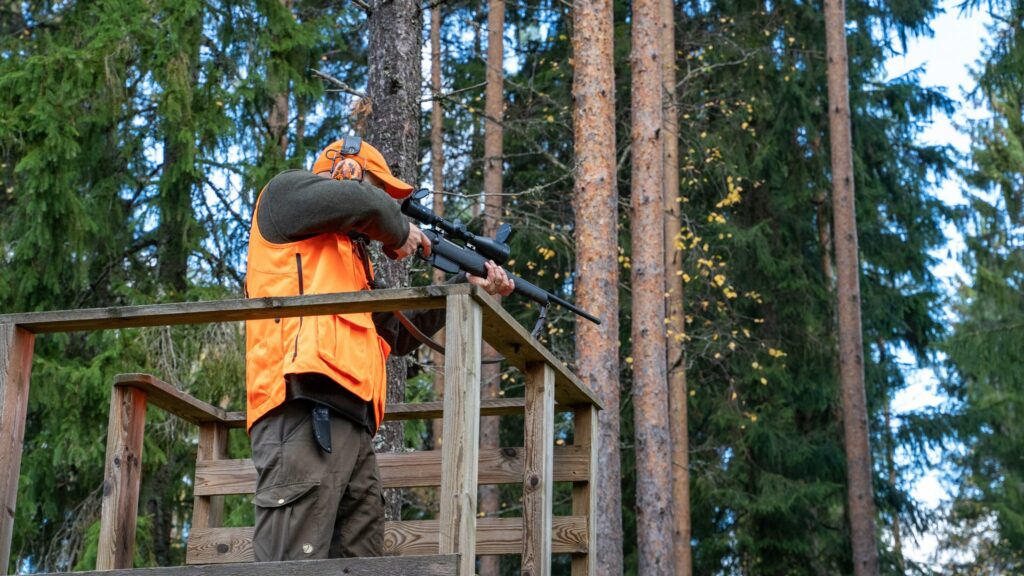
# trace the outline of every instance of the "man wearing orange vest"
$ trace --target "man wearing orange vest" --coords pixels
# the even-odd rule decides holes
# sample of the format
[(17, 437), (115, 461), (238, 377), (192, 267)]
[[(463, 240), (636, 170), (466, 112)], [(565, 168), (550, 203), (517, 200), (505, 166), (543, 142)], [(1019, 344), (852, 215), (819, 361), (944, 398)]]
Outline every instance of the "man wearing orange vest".
[[(247, 321), (247, 421), (258, 479), (255, 497), (256, 522), (253, 546), (256, 561), (383, 555), (383, 496), (371, 439), (383, 419), (386, 390), (385, 361), (389, 353), (406, 354), (419, 344), (392, 314), (357, 314)], [(393, 176), (380, 151), (357, 137), (348, 137), (330, 144), (318, 157), (311, 172), (290, 169), (271, 179), (257, 200), (250, 235), (246, 287), (249, 298), (366, 290), (374, 286), (372, 267), (366, 249), (366, 239), (381, 241), (388, 256), (400, 260), (420, 250), (427, 256), (432, 246), (421, 230), (404, 218), (397, 203), (409, 195), (413, 187)], [(468, 278), (491, 294), (507, 295), (515, 288), (503, 269), (489, 262), (487, 278)], [(444, 310), (410, 312), (409, 318), (423, 333), (434, 334), (444, 323)]]

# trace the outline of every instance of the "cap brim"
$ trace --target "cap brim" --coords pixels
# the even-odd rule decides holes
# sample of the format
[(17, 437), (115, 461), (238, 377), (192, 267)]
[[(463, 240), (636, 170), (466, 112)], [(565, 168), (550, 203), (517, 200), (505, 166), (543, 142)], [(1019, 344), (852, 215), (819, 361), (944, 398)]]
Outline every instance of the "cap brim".
[(408, 197), (413, 190), (412, 186), (396, 178), (390, 174), (381, 173), (374, 171), (374, 175), (378, 177), (385, 185), (385, 191), (395, 199), (402, 200)]

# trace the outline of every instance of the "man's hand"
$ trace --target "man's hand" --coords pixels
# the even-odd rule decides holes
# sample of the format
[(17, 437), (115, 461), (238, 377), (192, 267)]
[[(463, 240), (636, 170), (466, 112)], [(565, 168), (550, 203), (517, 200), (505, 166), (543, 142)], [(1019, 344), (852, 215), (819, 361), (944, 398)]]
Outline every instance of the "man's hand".
[(404, 244), (400, 247), (394, 250), (394, 259), (399, 260), (416, 253), (417, 249), (421, 248), (424, 257), (429, 257), (431, 250), (431, 242), (423, 232), (418, 227), (409, 222), (409, 234)]
[(486, 279), (471, 275), (468, 276), (468, 281), (472, 284), (480, 287), (486, 292), (491, 295), (497, 294), (503, 296), (507, 296), (513, 292), (514, 288), (514, 281), (509, 278), (505, 270), (492, 261), (485, 262), (488, 275)]

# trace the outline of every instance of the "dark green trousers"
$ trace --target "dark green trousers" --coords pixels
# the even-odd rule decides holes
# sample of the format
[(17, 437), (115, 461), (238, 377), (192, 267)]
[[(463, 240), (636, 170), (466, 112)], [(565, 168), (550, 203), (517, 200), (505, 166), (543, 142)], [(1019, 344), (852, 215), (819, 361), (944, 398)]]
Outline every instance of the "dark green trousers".
[(256, 523), (253, 544), (255, 561), (269, 561), (374, 556), (383, 556), (384, 510), (381, 483), (370, 434), (365, 428), (331, 412), (332, 453), (322, 451), (314, 438), (311, 415), (313, 403), (293, 400), (286, 403), (257, 421), (251, 430), (254, 463), (258, 473), (257, 491), (254, 498)]

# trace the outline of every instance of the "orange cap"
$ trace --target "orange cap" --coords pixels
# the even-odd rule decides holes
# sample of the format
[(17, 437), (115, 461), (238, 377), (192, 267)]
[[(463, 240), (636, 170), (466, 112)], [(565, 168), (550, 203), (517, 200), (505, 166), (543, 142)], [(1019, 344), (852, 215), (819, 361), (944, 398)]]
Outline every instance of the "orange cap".
[(313, 166), (312, 171), (317, 174), (329, 174), (333, 176), (332, 171), (342, 158), (356, 158), (360, 159), (364, 169), (372, 173), (384, 183), (386, 192), (395, 199), (401, 200), (407, 198), (414, 188), (393, 176), (382, 154), (374, 147), (361, 139), (353, 137), (348, 137), (331, 143), (320, 153)]

